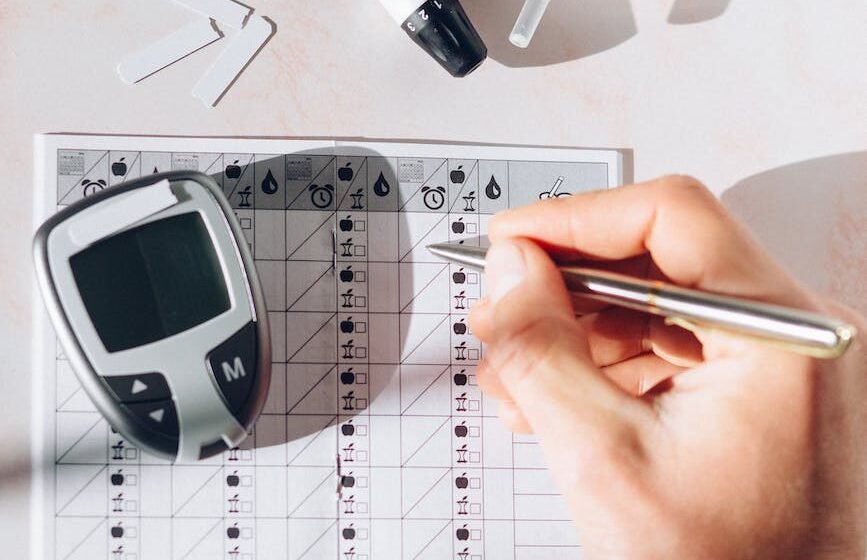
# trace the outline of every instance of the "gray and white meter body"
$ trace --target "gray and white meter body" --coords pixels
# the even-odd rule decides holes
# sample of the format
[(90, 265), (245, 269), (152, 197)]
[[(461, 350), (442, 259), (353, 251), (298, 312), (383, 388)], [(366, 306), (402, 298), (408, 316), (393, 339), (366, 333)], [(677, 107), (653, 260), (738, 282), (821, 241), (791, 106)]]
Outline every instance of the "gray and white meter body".
[(151, 176), (102, 191), (67, 207), (46, 221), (35, 234), (34, 253), (38, 280), (57, 336), (84, 389), (113, 428), (145, 451), (167, 458), (187, 461), (205, 458), (240, 444), (263, 408), (270, 381), (270, 343), (264, 299), (251, 254), (231, 208), (214, 180), (195, 172), (178, 172)]

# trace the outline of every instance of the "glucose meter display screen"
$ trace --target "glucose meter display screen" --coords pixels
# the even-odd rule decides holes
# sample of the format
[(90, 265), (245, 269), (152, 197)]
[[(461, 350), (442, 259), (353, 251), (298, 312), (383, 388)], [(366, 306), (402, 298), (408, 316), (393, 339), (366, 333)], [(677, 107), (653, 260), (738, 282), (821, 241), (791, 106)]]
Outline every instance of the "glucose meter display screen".
[(73, 274), (85, 306), (97, 332), (108, 352), (120, 351), (157, 341), (184, 331), (204, 322), (228, 310), (230, 302), (221, 267), (211, 238), (199, 213), (194, 212), (161, 219), (123, 232), (101, 241), (71, 257), (70, 262)]

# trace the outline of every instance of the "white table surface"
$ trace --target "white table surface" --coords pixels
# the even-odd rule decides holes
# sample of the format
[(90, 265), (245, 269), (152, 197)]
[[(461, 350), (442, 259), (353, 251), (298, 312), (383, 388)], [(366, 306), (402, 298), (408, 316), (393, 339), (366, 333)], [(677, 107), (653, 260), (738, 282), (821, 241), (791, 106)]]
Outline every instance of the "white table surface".
[(278, 32), (215, 110), (206, 108), (188, 92), (222, 47), (214, 45), (133, 87), (121, 83), (114, 71), (120, 58), (196, 17), (170, 0), (0, 1), (0, 112), (3, 230), (0, 240), (0, 437), (0, 545), (6, 557), (27, 558), (30, 367), (28, 349), (33, 285), (29, 251), (32, 224), (32, 134), (40, 132), (71, 132), (185, 135), (358, 137), (619, 148), (634, 151), (629, 175), (639, 181), (675, 171), (699, 177), (751, 226), (772, 253), (805, 282), (867, 313), (867, 5), (861, 0), (814, 1), (806, 0), (554, 0), (529, 52), (510, 48), (506, 39), (521, 0), (462, 0), (489, 46), (489, 60), (467, 79), (452, 79), (414, 46), (374, 0), (249, 0), (249, 4), (275, 21)]

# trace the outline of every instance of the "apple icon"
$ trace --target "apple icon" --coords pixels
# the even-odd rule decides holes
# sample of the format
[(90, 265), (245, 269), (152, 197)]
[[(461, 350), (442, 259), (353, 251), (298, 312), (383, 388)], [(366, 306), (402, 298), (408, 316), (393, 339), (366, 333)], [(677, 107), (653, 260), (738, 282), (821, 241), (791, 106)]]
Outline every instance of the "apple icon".
[(128, 164), (124, 163), (125, 158), (123, 157), (116, 162), (111, 165), (111, 170), (113, 175), (119, 177), (125, 176), (127, 172), (127, 165)]
[(469, 486), (468, 485), (469, 482), (467, 477), (462, 475), (462, 476), (457, 477), (455, 480), (455, 484), (458, 489), (465, 489)]
[(462, 218), (457, 221), (453, 222), (451, 227), (453, 232), (456, 234), (463, 234), (465, 230), (465, 225), (462, 221)]
[(355, 431), (355, 426), (350, 423), (348, 423), (341, 426), (341, 431), (344, 436), (350, 436), (354, 435)]
[(465, 180), (465, 173), (462, 169), (462, 166), (458, 166), (456, 170), (451, 171), (450, 175), (450, 179), (452, 183), (459, 184), (463, 183)]
[(454, 375), (454, 383), (459, 386), (462, 386), (467, 384), (468, 378), (467, 380), (467, 376), (465, 373), (461, 372)]
[(240, 529), (236, 526), (232, 526), (234, 527), (229, 527), (226, 532), (229, 539), (237, 539), (240, 535)]
[(339, 223), (340, 230), (344, 232), (352, 231), (353, 227), (353, 222), (348, 215), (345, 219), (341, 219)]
[(462, 438), (466, 437), (468, 433), (468, 429), (466, 425), (462, 424), (461, 425), (455, 426), (454, 431), (455, 435), (460, 438)]
[(469, 539), (470, 533), (468, 529), (467, 530), (466, 525), (465, 525), (461, 528), (457, 529), (456, 534), (457, 539), (461, 541), (465, 541)]
[(124, 480), (124, 476), (122, 475), (120, 471), (117, 472), (119, 473), (116, 473), (112, 474), (110, 478), (111, 484), (115, 486), (119, 486), (123, 484)]
[(456, 335), (465, 335), (467, 331), (467, 326), (462, 318), (461, 322), (454, 323), (453, 330)]
[(345, 540), (351, 540), (355, 538), (356, 534), (356, 533), (355, 529), (351, 527), (347, 527), (342, 530), (342, 535)]
[(340, 272), (340, 280), (345, 283), (354, 281), (354, 274), (350, 266)]
[(458, 271), (453, 273), (453, 281), (457, 284), (461, 284), (465, 283), (466, 279), (466, 275), (463, 271), (463, 267)]
[(342, 181), (351, 181), (353, 177), (354, 173), (351, 167), (351, 162), (347, 162), (344, 167), (338, 168), (338, 179)]
[(349, 316), (349, 318), (340, 322), (340, 329), (342, 333), (352, 333), (354, 330), (354, 324)]
[(124, 533), (124, 530), (120, 522), (118, 525), (111, 527), (110, 533), (113, 538), (119, 538), (123, 537)]
[(240, 479), (238, 475), (234, 473), (232, 474), (227, 476), (226, 481), (228, 486), (232, 487), (236, 487), (239, 485)]
[(355, 477), (350, 475), (345, 475), (341, 477), (341, 485), (346, 488), (351, 488), (355, 486)]
[(347, 385), (354, 383), (355, 379), (355, 375), (351, 368), (349, 370), (343, 371), (340, 375), (340, 379), (342, 384)]
[(228, 165), (225, 169), (225, 174), (227, 178), (232, 179), (238, 179), (241, 175), (241, 167), (237, 165), (239, 162), (239, 160), (235, 160), (232, 164)]

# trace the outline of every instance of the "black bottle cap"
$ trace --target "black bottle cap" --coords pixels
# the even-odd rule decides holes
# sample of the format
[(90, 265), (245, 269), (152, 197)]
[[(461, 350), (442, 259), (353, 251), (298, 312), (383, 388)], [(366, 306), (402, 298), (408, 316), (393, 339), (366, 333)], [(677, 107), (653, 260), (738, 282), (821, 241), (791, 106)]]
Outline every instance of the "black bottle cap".
[(404, 22), (402, 27), (411, 38), (453, 76), (462, 77), (470, 73), (486, 59), (487, 48), (470, 21), (458, 0), (427, 0), (416, 9)]

